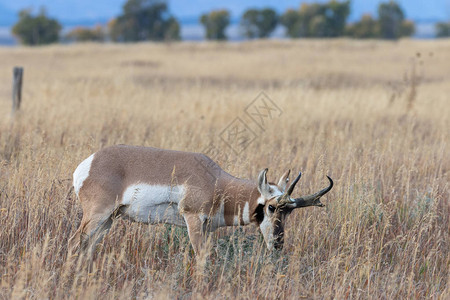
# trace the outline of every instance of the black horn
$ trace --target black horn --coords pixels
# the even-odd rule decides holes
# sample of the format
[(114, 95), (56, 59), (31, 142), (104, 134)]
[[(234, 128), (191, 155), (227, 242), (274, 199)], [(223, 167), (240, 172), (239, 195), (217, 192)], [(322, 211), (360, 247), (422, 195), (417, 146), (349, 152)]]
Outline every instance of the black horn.
[(289, 187), (286, 193), (286, 195), (290, 196), (292, 193), (296, 185), (300, 179), (302, 174), (300, 171), (299, 174), (297, 177), (292, 183)]
[(327, 188), (323, 189), (316, 193), (298, 198), (295, 199), (296, 208), (300, 207), (313, 206), (318, 206), (322, 207), (324, 206), (319, 200), (320, 198), (331, 190), (334, 184), (332, 179), (328, 176), (327, 177), (328, 179), (330, 184)]

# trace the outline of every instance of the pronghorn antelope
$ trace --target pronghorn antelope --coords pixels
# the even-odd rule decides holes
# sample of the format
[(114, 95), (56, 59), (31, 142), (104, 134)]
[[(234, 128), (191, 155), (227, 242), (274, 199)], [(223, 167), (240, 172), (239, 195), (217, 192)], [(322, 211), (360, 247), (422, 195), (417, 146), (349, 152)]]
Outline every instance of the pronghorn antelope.
[(79, 228), (69, 241), (69, 250), (72, 252), (79, 247), (92, 250), (111, 226), (114, 217), (121, 216), (136, 221), (150, 224), (165, 223), (187, 227), (190, 240), (195, 253), (199, 253), (206, 233), (223, 226), (257, 224), (269, 249), (282, 249), (284, 238), (284, 225), (287, 217), (295, 208), (311, 206), (324, 206), (318, 199), (332, 189), (333, 181), (327, 176), (330, 186), (314, 194), (297, 198), (290, 198), (295, 186), (300, 178), (301, 172), (288, 188), (290, 170), (286, 172), (279, 180), (278, 184), (269, 183), (266, 176), (268, 169), (261, 171), (256, 182), (234, 177), (221, 169), (217, 164), (204, 154), (184, 152), (145, 147), (118, 145), (105, 148), (85, 159), (76, 169), (73, 175), (73, 186), (83, 208), (83, 217)]

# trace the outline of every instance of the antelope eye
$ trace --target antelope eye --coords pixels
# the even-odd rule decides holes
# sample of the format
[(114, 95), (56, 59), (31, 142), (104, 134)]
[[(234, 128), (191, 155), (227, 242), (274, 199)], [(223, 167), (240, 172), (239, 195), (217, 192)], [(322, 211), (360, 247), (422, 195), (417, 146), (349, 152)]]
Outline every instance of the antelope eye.
[(275, 211), (275, 207), (271, 205), (269, 205), (268, 208), (271, 213), (273, 213)]

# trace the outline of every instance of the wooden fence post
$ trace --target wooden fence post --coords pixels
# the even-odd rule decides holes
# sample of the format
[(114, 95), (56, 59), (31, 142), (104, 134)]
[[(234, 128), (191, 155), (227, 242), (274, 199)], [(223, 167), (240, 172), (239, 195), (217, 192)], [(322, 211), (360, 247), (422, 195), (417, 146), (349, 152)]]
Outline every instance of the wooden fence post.
[(21, 100), (22, 94), (23, 72), (23, 67), (14, 67), (13, 72), (13, 79), (12, 106), (12, 112), (13, 114), (20, 109)]

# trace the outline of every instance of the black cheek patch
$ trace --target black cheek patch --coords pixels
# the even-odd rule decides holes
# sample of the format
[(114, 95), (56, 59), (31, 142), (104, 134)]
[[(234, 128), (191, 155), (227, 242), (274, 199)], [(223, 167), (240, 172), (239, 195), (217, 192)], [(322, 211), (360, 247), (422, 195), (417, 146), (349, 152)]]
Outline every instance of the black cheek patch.
[(256, 207), (256, 208), (253, 214), (253, 217), (255, 221), (256, 221), (258, 225), (263, 221), (264, 217), (264, 205), (260, 204)]

